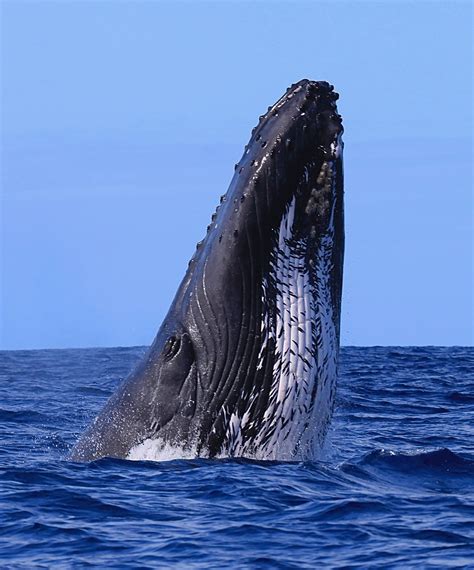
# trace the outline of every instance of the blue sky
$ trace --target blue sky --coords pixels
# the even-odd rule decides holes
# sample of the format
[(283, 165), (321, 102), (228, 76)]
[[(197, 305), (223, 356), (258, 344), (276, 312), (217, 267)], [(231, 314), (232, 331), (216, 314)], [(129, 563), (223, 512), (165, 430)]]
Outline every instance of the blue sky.
[(473, 344), (472, 77), (472, 6), (470, 2), (158, 2), (28, 2), (5, 0), (1, 3), (1, 112), (1, 246), (1, 349), (150, 344), (221, 195), (225, 191), (258, 116), (292, 83), (304, 77), (331, 81), (341, 95), (339, 106), (345, 124), (346, 250), (342, 331), (342, 343), (360, 345)]

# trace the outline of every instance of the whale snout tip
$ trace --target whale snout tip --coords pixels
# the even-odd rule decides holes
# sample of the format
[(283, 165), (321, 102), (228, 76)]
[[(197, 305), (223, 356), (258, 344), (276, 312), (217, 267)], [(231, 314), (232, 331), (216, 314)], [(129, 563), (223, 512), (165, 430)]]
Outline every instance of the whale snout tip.
[(287, 115), (291, 116), (293, 120), (298, 122), (302, 126), (303, 132), (306, 132), (309, 122), (314, 122), (318, 129), (320, 137), (329, 144), (337, 137), (344, 132), (342, 118), (337, 109), (337, 102), (339, 98), (339, 94), (334, 90), (334, 86), (330, 83), (326, 81), (318, 81), (306, 79), (305, 79), (291, 85), (287, 90), (285, 94), (275, 106), (280, 110), (286, 109)]
[(342, 126), (342, 118), (337, 112), (337, 108), (336, 103), (339, 98), (339, 94), (334, 90), (334, 86), (326, 81), (318, 81), (306, 79), (305, 79), (291, 85), (287, 90), (284, 96), (277, 102), (273, 108), (283, 106), (290, 108), (296, 108), (297, 111), (304, 111), (312, 109), (318, 114), (325, 111), (331, 111), (336, 121)]
[(325, 95), (331, 97), (335, 100), (339, 99), (339, 94), (334, 91), (334, 85), (333, 85), (327, 81), (319, 81), (307, 79), (305, 78), (291, 85), (286, 91), (286, 95), (293, 95), (302, 91), (306, 96), (313, 97), (319, 95)]

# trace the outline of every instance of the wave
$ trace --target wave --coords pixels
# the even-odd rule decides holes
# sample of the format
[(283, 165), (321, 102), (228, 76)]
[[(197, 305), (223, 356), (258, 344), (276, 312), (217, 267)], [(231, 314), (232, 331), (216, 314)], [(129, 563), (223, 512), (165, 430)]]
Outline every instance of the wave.
[(432, 470), (440, 472), (448, 472), (452, 474), (458, 474), (474, 476), (474, 460), (463, 456), (446, 448), (440, 448), (440, 449), (428, 451), (422, 450), (418, 450), (410, 452), (398, 452), (382, 449), (375, 450), (367, 453), (359, 463), (359, 465), (394, 469), (399, 470), (404, 472), (424, 470)]
[(448, 392), (447, 399), (453, 402), (460, 403), (474, 403), (474, 395), (470, 394), (463, 393), (458, 391), (453, 391), (449, 393)]
[(39, 420), (46, 420), (49, 418), (47, 416), (41, 413), (34, 410), (29, 409), (19, 410), (12, 410), (0, 408), (0, 422), (23, 422), (29, 424)]

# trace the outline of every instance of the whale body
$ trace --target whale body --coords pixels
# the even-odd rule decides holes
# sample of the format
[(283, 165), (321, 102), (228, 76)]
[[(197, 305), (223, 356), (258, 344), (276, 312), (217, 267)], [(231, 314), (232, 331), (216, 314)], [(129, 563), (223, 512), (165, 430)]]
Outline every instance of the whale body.
[(125, 379), (73, 449), (71, 459), (85, 461), (106, 457), (129, 458), (140, 457), (140, 449), (175, 449), (184, 456), (217, 457), (243, 457), (278, 460), (314, 459), (320, 451), (330, 420), (335, 398), (339, 344), (344, 245), (342, 139), (342, 121), (335, 104), (338, 96), (328, 82), (303, 80), (291, 86), (281, 98), (262, 115), (241, 158), (228, 189), (214, 215), (204, 240), (199, 243), (171, 306), (149, 350), (134, 371)]

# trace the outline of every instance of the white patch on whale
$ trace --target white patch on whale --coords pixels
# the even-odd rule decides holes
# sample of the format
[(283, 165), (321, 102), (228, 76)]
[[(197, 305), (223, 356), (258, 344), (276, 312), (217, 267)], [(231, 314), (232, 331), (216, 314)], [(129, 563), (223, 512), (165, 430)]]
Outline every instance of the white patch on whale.
[(148, 438), (139, 444), (132, 447), (125, 459), (136, 461), (168, 461), (182, 459), (195, 459), (198, 455), (197, 445), (186, 447), (186, 448), (169, 444), (158, 438)]
[[(311, 280), (304, 241), (295, 241), (293, 224), (297, 197), (293, 197), (281, 221), (275, 246), (271, 256), (270, 273), (262, 281), (262, 304), (265, 310), (261, 325), (262, 342), (257, 361), (257, 369), (262, 369), (270, 338), (275, 341), (275, 357), (273, 369), (273, 381), (263, 423), (259, 425), (256, 437), (250, 441), (244, 441), (242, 429), (250, 420), (249, 410), (258, 394), (252, 393), (246, 410), (241, 418), (234, 412), (225, 411), (228, 418), (223, 455), (242, 456), (258, 459), (313, 459), (321, 449), (332, 412), (337, 374), (338, 347), (335, 316), (331, 302), (330, 283), (334, 234), (334, 199), (332, 206), (328, 230), (320, 239), (314, 260), (314, 273), (317, 278)], [(334, 160), (341, 154), (342, 144), (339, 137), (331, 146), (333, 160), (325, 162), (321, 171), (321, 177), (330, 177), (330, 183), (334, 186)], [(272, 294), (276, 294), (274, 315), (272, 315), (268, 298), (270, 283), (272, 284)]]

